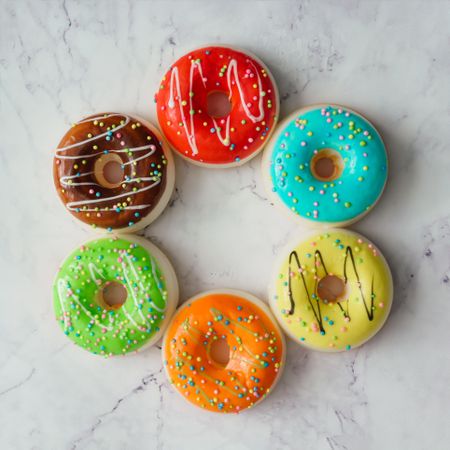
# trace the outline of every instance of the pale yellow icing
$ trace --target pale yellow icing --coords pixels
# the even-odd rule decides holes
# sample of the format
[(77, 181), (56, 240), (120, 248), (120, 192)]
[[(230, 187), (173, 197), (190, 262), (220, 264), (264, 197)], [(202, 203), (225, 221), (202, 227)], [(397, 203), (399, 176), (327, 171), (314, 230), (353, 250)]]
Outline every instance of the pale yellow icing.
[[(383, 325), (389, 313), (392, 301), (392, 277), (385, 259), (371, 242), (356, 233), (335, 229), (311, 236), (288, 249), (276, 269), (275, 278), (270, 289), (270, 298), (271, 306), (286, 333), (298, 342), (313, 349), (328, 351), (338, 351), (347, 350), (360, 345), (372, 337)], [(345, 283), (346, 293), (340, 302), (329, 302), (318, 297), (317, 285), (326, 274), (338, 276)]]

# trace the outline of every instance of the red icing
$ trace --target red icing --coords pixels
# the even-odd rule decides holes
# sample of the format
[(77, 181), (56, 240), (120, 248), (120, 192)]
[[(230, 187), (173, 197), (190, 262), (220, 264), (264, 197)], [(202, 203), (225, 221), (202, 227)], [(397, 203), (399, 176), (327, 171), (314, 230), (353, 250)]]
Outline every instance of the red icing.
[[(174, 63), (165, 76), (155, 97), (159, 123), (165, 135), (175, 150), (184, 156), (194, 161), (217, 165), (234, 163), (245, 160), (254, 155), (266, 142), (276, 123), (279, 108), (276, 88), (266, 68), (252, 57), (234, 49), (222, 47), (206, 47), (194, 51), (182, 57)], [(207, 95), (215, 91), (221, 91), (229, 95), (231, 103), (231, 113), (223, 118), (211, 118), (207, 112)], [(192, 89), (189, 88), (192, 73)]]

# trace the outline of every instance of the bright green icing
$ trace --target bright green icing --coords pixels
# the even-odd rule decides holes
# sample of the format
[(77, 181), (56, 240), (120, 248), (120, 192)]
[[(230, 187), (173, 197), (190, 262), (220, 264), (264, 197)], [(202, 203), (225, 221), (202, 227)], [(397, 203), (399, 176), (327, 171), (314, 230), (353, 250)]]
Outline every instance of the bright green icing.
[[(167, 304), (167, 295), (166, 286), (156, 260), (144, 247), (121, 238), (102, 238), (87, 243), (73, 252), (63, 263), (54, 281), (54, 308), (57, 320), (66, 335), (79, 346), (94, 353), (106, 356), (123, 354), (135, 351), (150, 341), (160, 330)], [(98, 291), (106, 283), (111, 281), (120, 282), (126, 287), (127, 299), (119, 309), (111, 309), (105, 305), (100, 306), (97, 300)]]

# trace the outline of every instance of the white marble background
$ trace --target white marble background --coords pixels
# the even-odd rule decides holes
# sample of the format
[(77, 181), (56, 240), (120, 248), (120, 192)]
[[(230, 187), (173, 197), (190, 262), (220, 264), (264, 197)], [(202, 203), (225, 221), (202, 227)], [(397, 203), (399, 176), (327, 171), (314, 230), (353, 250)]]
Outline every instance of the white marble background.
[[(305, 1), (301, 2), (176, 2), (0, 0), (0, 193), (2, 217), (0, 223), (0, 449), (396, 449), (450, 449), (450, 119), (450, 2)], [(134, 357), (105, 360), (78, 349), (64, 337), (53, 318), (50, 285), (59, 263), (74, 246), (92, 236), (61, 209), (52, 185), (51, 152), (69, 123), (95, 111), (116, 110), (154, 118), (153, 92), (171, 62), (192, 47), (217, 42), (244, 47), (260, 56), (271, 68), (280, 87), (283, 115), (311, 102), (338, 102), (362, 111), (378, 126), (390, 150), (391, 176), (384, 196), (372, 213), (353, 227), (379, 245), (389, 260), (395, 277), (395, 302), (390, 319), (376, 338), (360, 349), (338, 355), (307, 352), (290, 342), (285, 374), (272, 396), (252, 411), (236, 416), (212, 415), (190, 407), (172, 391), (161, 369), (160, 351), (157, 347)], [(169, 209), (144, 233), (168, 253), (179, 275), (183, 301), (196, 292), (215, 287), (242, 288), (264, 298), (273, 260), (283, 243), (301, 230), (268, 202), (262, 186), (259, 157), (238, 170), (211, 171), (197, 168), (177, 159), (177, 190)]]

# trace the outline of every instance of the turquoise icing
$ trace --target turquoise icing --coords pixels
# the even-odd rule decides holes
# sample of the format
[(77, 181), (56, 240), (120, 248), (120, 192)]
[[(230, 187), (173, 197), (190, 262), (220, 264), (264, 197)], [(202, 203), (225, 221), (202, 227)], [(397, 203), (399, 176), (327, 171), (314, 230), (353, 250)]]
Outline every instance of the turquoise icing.
[[(271, 151), (270, 160), (270, 176), (272, 189), (289, 209), (303, 218), (319, 222), (341, 222), (350, 220), (369, 210), (382, 193), (387, 177), (387, 157), (384, 143), (375, 128), (366, 120), (357, 114), (340, 107), (330, 106), (321, 106), (296, 116), (286, 124), (279, 133)], [(316, 152), (326, 148), (333, 149), (339, 153), (344, 162), (344, 169), (339, 177), (331, 182), (319, 181), (311, 172), (309, 165)]]

